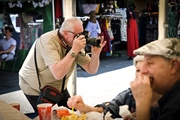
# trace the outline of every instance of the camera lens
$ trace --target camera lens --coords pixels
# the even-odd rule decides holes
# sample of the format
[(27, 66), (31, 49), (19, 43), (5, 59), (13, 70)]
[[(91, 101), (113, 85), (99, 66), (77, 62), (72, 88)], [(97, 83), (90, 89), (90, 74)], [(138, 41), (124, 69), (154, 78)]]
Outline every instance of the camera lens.
[(100, 43), (101, 43), (100, 39), (94, 38), (87, 38), (86, 41), (86, 43), (93, 46), (100, 47)]
[(79, 37), (80, 35), (84, 35), (86, 40), (86, 44), (92, 45), (93, 46), (100, 47), (101, 40), (98, 38), (89, 38), (88, 33), (88, 31), (84, 31), (76, 36)]

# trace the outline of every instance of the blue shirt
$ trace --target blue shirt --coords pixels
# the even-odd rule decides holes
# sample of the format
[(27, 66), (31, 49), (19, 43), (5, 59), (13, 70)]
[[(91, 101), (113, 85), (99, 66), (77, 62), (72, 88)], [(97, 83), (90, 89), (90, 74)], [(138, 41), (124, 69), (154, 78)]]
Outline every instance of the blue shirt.
[(96, 23), (94, 23), (90, 21), (88, 21), (88, 23), (86, 27), (86, 30), (90, 32), (90, 33), (89, 37), (93, 38), (97, 38), (99, 36), (97, 35), (101, 33), (100, 25), (99, 27), (99, 23), (96, 19)]

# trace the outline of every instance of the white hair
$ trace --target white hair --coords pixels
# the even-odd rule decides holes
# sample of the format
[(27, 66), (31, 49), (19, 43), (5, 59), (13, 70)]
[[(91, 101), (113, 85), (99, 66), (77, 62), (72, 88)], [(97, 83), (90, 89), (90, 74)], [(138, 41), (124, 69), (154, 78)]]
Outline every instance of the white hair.
[(137, 55), (135, 58), (134, 56), (133, 63), (136, 67), (138, 61), (142, 61), (144, 58), (144, 56), (142, 55)]
[(74, 27), (75, 25), (80, 23), (81, 25), (82, 23), (83, 22), (79, 19), (75, 17), (71, 17), (67, 19), (62, 23), (60, 30), (61, 31), (65, 30), (69, 30), (74, 31)]

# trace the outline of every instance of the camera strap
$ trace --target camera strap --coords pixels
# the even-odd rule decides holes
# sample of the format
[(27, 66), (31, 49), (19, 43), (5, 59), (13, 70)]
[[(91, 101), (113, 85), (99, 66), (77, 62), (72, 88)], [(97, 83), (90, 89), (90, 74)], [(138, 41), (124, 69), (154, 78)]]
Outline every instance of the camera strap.
[(68, 48), (68, 46), (61, 35), (59, 31), (59, 30), (58, 28), (57, 34), (60, 40), (60, 43), (66, 48)]
[[(41, 92), (41, 84), (39, 74), (37, 63), (36, 52), (36, 44), (35, 42), (34, 51), (34, 59), (36, 71), (37, 76), (39, 85), (39, 89)], [(63, 78), (62, 86), (61, 91), (63, 91), (66, 78), (66, 74)], [(66, 55), (69, 51), (68, 49), (65, 54)], [(37, 42), (37, 41), (36, 40), (36, 42)]]

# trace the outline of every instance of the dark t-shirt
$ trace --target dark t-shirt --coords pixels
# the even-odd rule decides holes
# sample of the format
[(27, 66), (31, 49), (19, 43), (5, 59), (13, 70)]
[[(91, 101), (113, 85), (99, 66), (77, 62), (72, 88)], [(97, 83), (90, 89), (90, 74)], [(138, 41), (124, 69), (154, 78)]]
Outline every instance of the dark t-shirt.
[(172, 88), (168, 91), (163, 96), (159, 101), (159, 116), (157, 120), (180, 120), (180, 80), (178, 80)]

